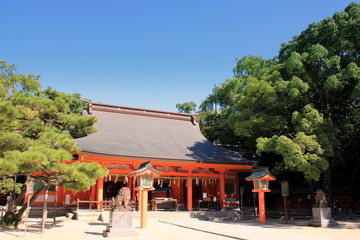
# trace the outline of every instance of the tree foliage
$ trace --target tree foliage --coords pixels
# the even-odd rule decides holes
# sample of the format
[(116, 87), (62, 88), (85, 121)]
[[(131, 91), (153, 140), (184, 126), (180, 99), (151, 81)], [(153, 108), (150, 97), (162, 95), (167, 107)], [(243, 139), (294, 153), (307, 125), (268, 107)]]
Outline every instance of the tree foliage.
[(24, 185), (20, 183), (15, 183), (14, 179), (12, 178), (3, 178), (5, 179), (0, 179), (0, 194), (5, 195), (7, 195), (11, 193), (18, 194), (21, 192), (21, 187)]
[(242, 143), (244, 150), (252, 156), (255, 151), (254, 144), (254, 140), (246, 137), (250, 137), (249, 133), (240, 134), (236, 131), (235, 126), (239, 120), (237, 114), (238, 101), (242, 93), (251, 86), (253, 81), (262, 76), (267, 74), (268, 68), (273, 64), (273, 60), (266, 61), (260, 57), (252, 56), (245, 56), (237, 61), (237, 65), (234, 69), (235, 77), (232, 79), (228, 79), (219, 86), (215, 86), (212, 94), (207, 97), (200, 105), (201, 114), (200, 115), (200, 125), (204, 134), (210, 141), (218, 143), (237, 144)]
[(196, 111), (197, 104), (192, 101), (191, 102), (187, 102), (181, 103), (176, 104), (176, 108), (177, 108), (179, 112), (186, 113), (191, 113)]
[[(49, 88), (43, 91), (40, 87), (39, 77), (32, 74), (26, 75), (16, 74), (16, 67), (1, 60), (0, 65), (0, 176), (4, 177), (15, 176), (26, 176), (26, 182), (17, 198), (13, 200), (14, 204), (19, 204), (25, 196), (26, 184), (31, 181), (41, 182), (43, 187), (34, 194), (32, 201), (44, 190), (48, 189), (53, 184), (58, 184), (77, 191), (89, 189), (95, 182), (98, 177), (107, 175), (107, 171), (97, 164), (92, 164), (76, 162), (69, 162), (73, 159), (72, 154), (80, 151), (73, 138), (84, 136), (95, 131), (93, 125), (97, 121), (95, 117), (85, 117), (81, 115), (82, 109), (82, 102), (79, 94), (65, 94)], [(14, 216), (19, 220), (26, 207), (24, 204), (23, 208)], [(4, 216), (11, 216), (9, 212)]]
[[(205, 120), (216, 115), (222, 115), (221, 120), (226, 131), (233, 132), (243, 144), (245, 149), (250, 157), (267, 153), (274, 153), (276, 163), (275, 172), (289, 170), (302, 172), (307, 180), (319, 180), (322, 175), (325, 187), (330, 187), (331, 170), (344, 162), (344, 154), (352, 148), (359, 139), (360, 111), (359, 107), (360, 83), (360, 4), (352, 3), (342, 12), (336, 13), (320, 22), (310, 24), (308, 28), (288, 43), (282, 45), (278, 57), (272, 60), (265, 60), (259, 57), (245, 57), (239, 60), (234, 70), (235, 75), (234, 79), (227, 80), (220, 86), (216, 87), (214, 91), (201, 105), (201, 110), (206, 111), (203, 130), (206, 136), (209, 129), (217, 130)], [(221, 107), (219, 113), (214, 113), (209, 110), (215, 102)]]

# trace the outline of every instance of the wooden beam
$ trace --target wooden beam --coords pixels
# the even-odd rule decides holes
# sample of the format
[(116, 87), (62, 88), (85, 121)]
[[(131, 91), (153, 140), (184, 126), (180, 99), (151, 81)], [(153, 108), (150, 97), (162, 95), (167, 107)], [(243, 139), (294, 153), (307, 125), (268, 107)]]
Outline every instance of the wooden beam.
[(193, 161), (189, 161), (170, 159), (166, 159), (162, 160), (146, 158), (126, 157), (112, 156), (114, 157), (107, 156), (95, 155), (91, 155), (83, 153), (83, 154), (78, 156), (80, 161), (91, 162), (95, 161), (101, 164), (105, 163), (106, 165), (110, 163), (108, 162), (115, 163), (120, 163), (133, 165), (134, 167), (138, 167), (142, 163), (146, 161), (151, 161), (153, 166), (159, 165), (157, 166), (169, 166), (187, 168), (189, 167), (195, 169), (199, 167), (206, 168), (214, 168), (218, 170), (236, 170), (234, 169), (252, 171), (253, 163), (243, 164), (232, 164), (227, 162), (223, 163), (202, 163)]

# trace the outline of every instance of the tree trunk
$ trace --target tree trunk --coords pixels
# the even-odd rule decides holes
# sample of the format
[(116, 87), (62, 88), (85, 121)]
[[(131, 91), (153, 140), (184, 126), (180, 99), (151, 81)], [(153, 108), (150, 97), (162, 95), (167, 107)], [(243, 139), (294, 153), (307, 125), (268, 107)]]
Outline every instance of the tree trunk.
[(355, 151), (354, 151), (356, 159), (355, 164), (354, 168), (353, 166), (353, 171), (351, 177), (351, 182), (353, 187), (356, 186), (356, 180), (357, 172), (359, 168), (360, 162), (358, 151), (358, 148), (356, 144), (355, 147)]
[[(48, 189), (50, 187), (46, 186), (43, 186), (42, 188), (35, 192), (35, 194), (31, 197), (30, 201), (30, 205), (29, 203), (30, 206), (41, 193), (42, 192)], [(27, 204), (25, 203), (23, 203), (21, 208), (17, 213), (16, 215), (20, 220), (22, 216), (27, 209)]]
[[(14, 220), (15, 218), (15, 227), (17, 227), (20, 222), (21, 224), (22, 217), (26, 210), (27, 210), (28, 204), (24, 203), (23, 203), (19, 211), (15, 213), (15, 212), (10, 209), (8, 209), (3, 218), (3, 220), (6, 224), (6, 219), (11, 217), (12, 215)], [(49, 186), (45, 186), (45, 184), (42, 188), (35, 192), (35, 193), (30, 200), (30, 204), (29, 204), (30, 206), (41, 193), (43, 191), (49, 188)], [(16, 198), (15, 203), (20, 202), (25, 198), (26, 188), (25, 186), (25, 190), (23, 190), (21, 194)]]
[(45, 223), (47, 216), (47, 205), (48, 193), (48, 189), (46, 189), (45, 192), (43, 207), (42, 219), (41, 228), (41, 232), (43, 235), (45, 227)]
[(309, 186), (310, 192), (312, 199), (315, 195), (316, 189), (314, 185), (313, 181), (307, 181), (308, 186)]
[(332, 187), (332, 183), (331, 179), (332, 175), (332, 169), (330, 166), (328, 169), (324, 171), (323, 178), (323, 182), (324, 192), (326, 193), (326, 197), (328, 202), (328, 206), (331, 207), (331, 203)]

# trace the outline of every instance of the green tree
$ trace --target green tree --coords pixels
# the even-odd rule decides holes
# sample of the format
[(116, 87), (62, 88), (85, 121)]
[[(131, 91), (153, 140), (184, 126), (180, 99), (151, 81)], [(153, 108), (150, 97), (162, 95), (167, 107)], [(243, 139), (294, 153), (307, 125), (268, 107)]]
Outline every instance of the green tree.
[[(287, 135), (283, 134), (283, 138), (288, 137), (289, 148), (295, 153), (289, 155), (290, 151), (274, 150), (284, 157), (285, 166), (290, 168), (294, 166), (305, 174), (306, 179), (318, 180), (321, 172), (324, 172), (324, 186), (330, 192), (332, 171), (344, 161), (343, 154), (349, 150), (359, 136), (359, 119), (360, 53), (360, 4), (352, 3), (342, 12), (336, 13), (331, 17), (327, 18), (320, 22), (312, 24), (298, 36), (294, 37), (292, 41), (282, 46), (279, 56), (279, 70), (283, 78), (277, 82), (283, 89), (277, 92), (278, 100), (286, 99), (290, 103), (288, 107), (291, 111), (291, 118), (287, 125), (293, 127), (287, 131)], [(267, 144), (272, 145), (276, 148), (287, 144), (275, 136), (269, 139), (259, 139), (258, 153), (269, 150)]]
[(191, 102), (187, 102), (181, 103), (176, 104), (176, 108), (177, 108), (179, 112), (184, 113), (191, 113), (196, 111), (197, 104), (192, 101)]
[[(4, 61), (0, 61), (0, 176), (4, 177), (17, 176), (25, 176), (26, 180), (19, 194), (11, 201), (14, 206), (19, 205), (24, 198), (26, 191), (26, 185), (31, 181), (40, 182), (42, 187), (34, 193), (31, 202), (43, 191), (48, 189), (54, 183), (76, 191), (89, 189), (95, 182), (98, 177), (107, 176), (107, 170), (96, 163), (84, 163), (73, 161), (72, 153), (80, 151), (73, 138), (84, 136), (95, 131), (93, 125), (97, 121), (95, 117), (85, 117), (81, 115), (82, 105), (79, 94), (65, 94), (49, 88), (41, 92), (39, 77), (32, 74), (26, 75), (16, 74), (16, 65), (9, 65)], [(19, 211), (12, 207), (6, 213), (4, 217), (5, 223), (17, 225), (26, 209), (27, 205), (23, 204)]]
[(267, 75), (270, 68), (275, 62), (272, 60), (265, 60), (257, 56), (245, 56), (237, 61), (237, 64), (233, 71), (235, 77), (232, 79), (228, 79), (223, 83), (218, 86), (215, 86), (212, 94), (207, 97), (200, 105), (200, 124), (203, 134), (211, 141), (215, 143), (232, 144), (237, 144), (242, 143), (242, 146), (247, 153), (248, 157), (253, 157), (256, 150), (255, 145), (255, 135), (243, 134), (237, 133), (235, 126), (238, 121), (237, 98), (248, 88), (249, 83), (256, 79), (261, 78), (265, 75)]
[[(323, 179), (323, 186), (331, 193), (331, 179), (333, 170), (343, 164), (352, 161), (348, 154), (358, 147), (359, 137), (360, 111), (359, 107), (360, 85), (360, 4), (352, 3), (342, 12), (336, 13), (320, 22), (311, 24), (307, 29), (288, 43), (282, 45), (278, 57), (273, 60), (265, 60), (255, 57), (245, 57), (240, 60), (234, 70), (235, 78), (227, 81), (223, 84), (224, 94), (212, 94), (202, 104), (205, 108), (218, 100), (214, 96), (224, 96), (224, 107), (219, 111), (227, 110), (227, 124), (246, 147), (247, 155), (272, 153), (276, 173), (285, 170), (302, 172), (306, 180), (310, 181)], [(229, 82), (236, 82), (230, 90), (225, 90), (224, 86), (230, 86)]]
[(235, 135), (233, 130), (231, 127), (229, 119), (233, 111), (233, 98), (239, 91), (239, 90), (243, 84), (238, 77), (233, 79), (228, 79), (220, 85), (213, 88), (213, 93), (206, 98), (200, 105), (199, 117), (198, 121), (203, 134), (208, 140), (214, 143), (223, 144), (237, 144), (239, 140), (238, 136)]

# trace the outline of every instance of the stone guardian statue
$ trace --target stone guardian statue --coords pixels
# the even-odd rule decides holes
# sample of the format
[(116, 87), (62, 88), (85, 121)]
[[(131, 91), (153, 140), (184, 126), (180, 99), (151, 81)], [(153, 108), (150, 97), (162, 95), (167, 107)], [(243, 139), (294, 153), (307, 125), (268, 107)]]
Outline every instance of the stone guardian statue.
[(312, 207), (312, 215), (313, 217), (310, 221), (309, 225), (319, 227), (326, 227), (337, 224), (331, 216), (331, 210), (328, 206), (328, 203), (325, 194), (322, 190), (317, 190), (315, 196), (315, 204), (313, 209)]
[(325, 194), (322, 190), (317, 190), (315, 196), (315, 203), (314, 207), (321, 208), (327, 207), (327, 200)]
[(114, 198), (112, 200), (109, 223), (108, 227), (103, 232), (103, 237), (130, 237), (132, 236), (137, 237), (138, 233), (132, 226), (132, 214), (131, 208), (129, 204), (130, 198), (131, 198), (130, 189), (126, 187), (122, 187), (118, 192), (117, 196)]
[(118, 195), (114, 198), (112, 200), (112, 210), (128, 211), (131, 210), (130, 204), (129, 204), (131, 196), (130, 191), (130, 189), (126, 187), (122, 187), (118, 192)]

